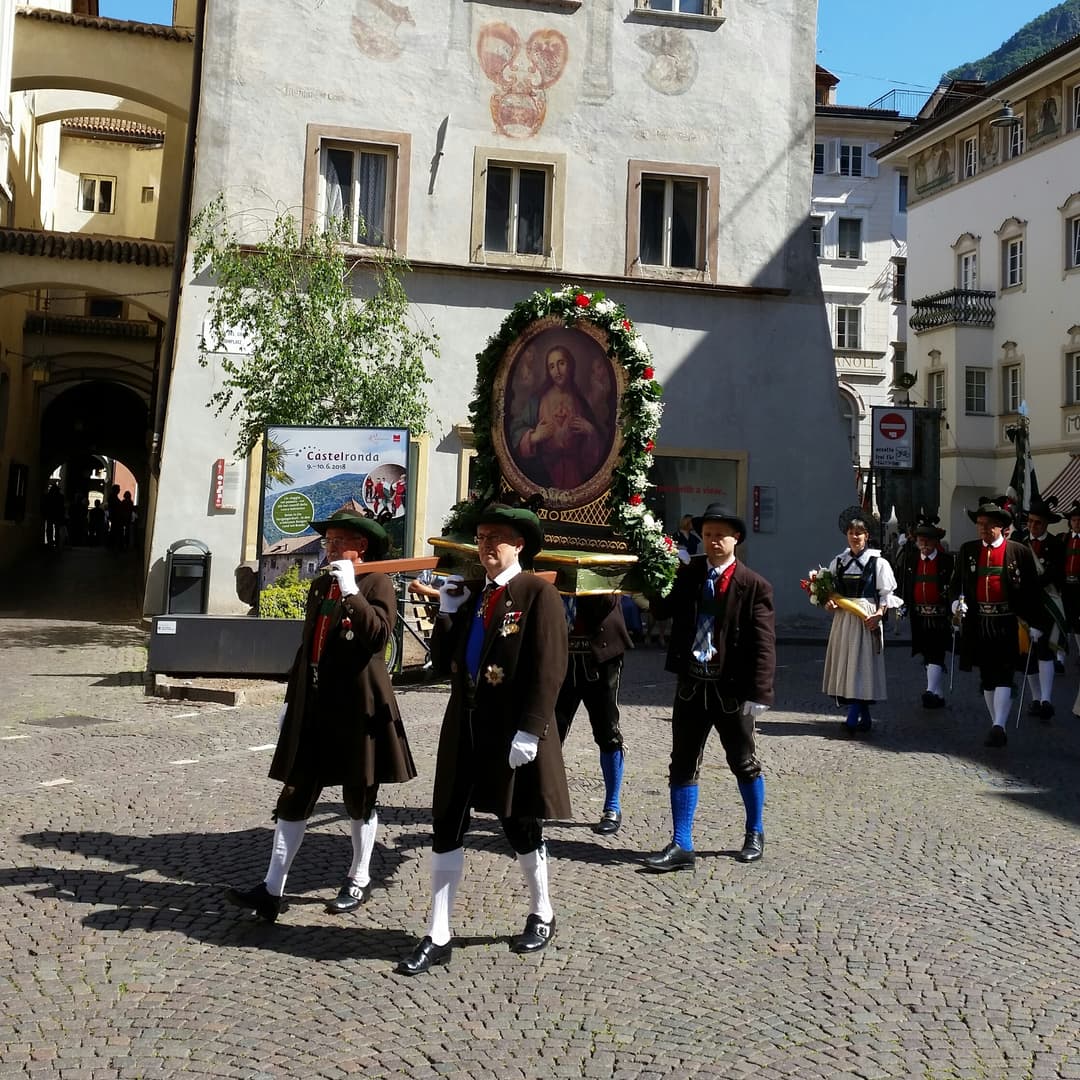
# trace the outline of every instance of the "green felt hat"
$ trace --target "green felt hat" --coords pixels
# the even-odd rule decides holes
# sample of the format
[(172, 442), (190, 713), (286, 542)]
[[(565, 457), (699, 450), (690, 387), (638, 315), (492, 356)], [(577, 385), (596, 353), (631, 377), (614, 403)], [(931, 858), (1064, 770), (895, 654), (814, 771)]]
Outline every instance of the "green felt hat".
[(368, 547), (364, 557), (368, 561), (378, 561), (384, 558), (389, 546), (389, 537), (381, 525), (374, 520), (350, 510), (338, 510), (326, 520), (311, 522), (311, 527), (324, 536), (330, 526), (349, 529), (368, 538)]
[(521, 535), (524, 541), (523, 555), (528, 559), (532, 559), (543, 547), (543, 530), (538, 516), (531, 510), (521, 507), (512, 507), (498, 503), (491, 503), (476, 517), (476, 524), (500, 524), (509, 526)]
[(1006, 508), (999, 503), (990, 499), (983, 499), (975, 511), (967, 510), (967, 515), (972, 522), (977, 522), (978, 516), (985, 516), (999, 523), (1003, 528), (1010, 526), (1013, 522), (1013, 516), (1010, 510)]

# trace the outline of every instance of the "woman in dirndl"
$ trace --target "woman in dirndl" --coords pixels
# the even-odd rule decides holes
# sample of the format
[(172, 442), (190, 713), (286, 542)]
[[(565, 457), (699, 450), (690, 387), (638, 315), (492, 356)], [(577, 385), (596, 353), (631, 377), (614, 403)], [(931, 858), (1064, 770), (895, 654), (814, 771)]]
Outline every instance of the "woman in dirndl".
[(902, 605), (895, 595), (896, 581), (891, 567), (879, 550), (869, 548), (869, 525), (861, 510), (854, 507), (841, 514), (840, 525), (849, 545), (829, 566), (839, 595), (853, 601), (864, 613), (862, 618), (829, 599), (824, 606), (833, 616), (824, 665), (823, 691), (849, 707), (841, 728), (846, 735), (870, 732), (872, 724), (870, 705), (887, 698), (882, 621), (889, 607)]

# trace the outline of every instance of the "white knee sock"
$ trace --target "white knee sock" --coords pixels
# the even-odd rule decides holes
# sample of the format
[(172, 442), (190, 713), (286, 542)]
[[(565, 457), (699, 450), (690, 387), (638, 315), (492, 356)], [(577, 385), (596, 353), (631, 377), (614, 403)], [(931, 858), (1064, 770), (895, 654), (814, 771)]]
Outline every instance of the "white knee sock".
[(363, 887), (370, 883), (370, 864), (375, 844), (378, 821), (377, 811), (373, 809), (367, 821), (352, 819), (351, 824), (353, 855), (348, 877)]
[(984, 690), (983, 693), (985, 703), (992, 722), (993, 722), (995, 713), (994, 708), (994, 691), (990, 690)]
[(530, 913), (536, 915), (545, 922), (550, 922), (554, 914), (550, 901), (548, 889), (548, 862), (545, 844), (541, 844), (535, 851), (525, 854), (519, 854), (517, 858), (530, 892), (531, 906)]
[(1041, 700), (1047, 702), (1052, 700), (1052, 691), (1055, 673), (1054, 664), (1053, 660), (1043, 661), (1045, 660), (1038, 661), (1039, 679), (1041, 686)]
[(267, 891), (273, 896), (282, 896), (291, 864), (302, 842), (306, 826), (306, 821), (290, 821), (278, 820), (275, 830), (271, 856), (265, 880)]
[(943, 698), (944, 678), (945, 672), (943, 667), (936, 664), (927, 664), (927, 691)]
[(993, 690), (993, 722), (995, 726), (1006, 727), (1011, 705), (1011, 687), (998, 686)]
[(463, 847), (447, 852), (431, 852), (431, 909), (427, 935), (435, 945), (445, 945), (451, 940), (450, 921), (456, 892), (463, 873), (464, 856)]

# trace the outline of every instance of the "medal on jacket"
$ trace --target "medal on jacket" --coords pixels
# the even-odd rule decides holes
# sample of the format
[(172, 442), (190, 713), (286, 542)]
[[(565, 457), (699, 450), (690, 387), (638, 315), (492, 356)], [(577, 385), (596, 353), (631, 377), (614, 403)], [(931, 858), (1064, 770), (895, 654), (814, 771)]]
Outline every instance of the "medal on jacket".
[(342, 637), (347, 641), (352, 641), (355, 635), (351, 627), (352, 627), (351, 619), (346, 614), (341, 621)]

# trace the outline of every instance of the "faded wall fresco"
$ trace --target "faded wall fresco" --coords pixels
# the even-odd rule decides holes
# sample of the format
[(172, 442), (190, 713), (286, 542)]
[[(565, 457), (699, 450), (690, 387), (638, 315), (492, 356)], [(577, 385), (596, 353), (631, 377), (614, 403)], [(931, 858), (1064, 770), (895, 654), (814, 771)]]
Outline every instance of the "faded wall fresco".
[(498, 133), (514, 138), (528, 138), (537, 134), (544, 124), (547, 106), (546, 90), (557, 82), (564, 71), (568, 56), (568, 46), (565, 36), (552, 28), (535, 30), (524, 44), (516, 29), (505, 23), (494, 23), (482, 27), (477, 42), (477, 56), (485, 74), (497, 87), (490, 99), (491, 116)]
[(356, 12), (352, 20), (352, 32), (355, 43), (362, 53), (374, 59), (388, 61), (397, 59), (402, 54), (403, 48), (398, 36), (402, 26), (415, 26), (415, 21), (408, 5), (395, 3), (390, 0), (357, 0)]
[(638, 47), (653, 58), (644, 73), (644, 80), (649, 87), (665, 95), (680, 95), (686, 93), (694, 84), (698, 71), (698, 54), (689, 34), (682, 29), (671, 27), (653, 29), (641, 36), (637, 42)]

